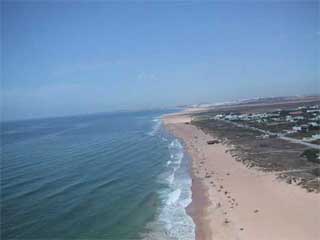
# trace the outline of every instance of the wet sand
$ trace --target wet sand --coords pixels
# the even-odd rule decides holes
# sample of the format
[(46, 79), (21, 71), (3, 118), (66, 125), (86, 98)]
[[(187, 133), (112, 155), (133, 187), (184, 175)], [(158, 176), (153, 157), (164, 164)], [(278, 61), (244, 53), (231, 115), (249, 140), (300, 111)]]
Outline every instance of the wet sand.
[(274, 174), (247, 168), (241, 162), (237, 162), (228, 152), (228, 146), (221, 144), (208, 145), (207, 141), (215, 138), (208, 135), (191, 124), (185, 124), (191, 120), (189, 116), (185, 114), (164, 116), (164, 124), (174, 135), (183, 140), (187, 150), (192, 158), (192, 191), (193, 195), (191, 205), (186, 209), (192, 217), (196, 225), (196, 240), (203, 240), (212, 239), (217, 240), (234, 239), (257, 240), (287, 240), (313, 240), (320, 239), (320, 194), (307, 192), (298, 186), (277, 180)]

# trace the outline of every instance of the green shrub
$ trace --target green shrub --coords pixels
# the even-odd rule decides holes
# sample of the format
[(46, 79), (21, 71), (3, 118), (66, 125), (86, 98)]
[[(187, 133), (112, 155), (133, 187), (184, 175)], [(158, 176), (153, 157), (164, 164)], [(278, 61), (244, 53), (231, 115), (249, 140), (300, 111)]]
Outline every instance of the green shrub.
[(314, 162), (316, 163), (320, 163), (319, 154), (320, 154), (320, 150), (316, 149), (308, 149), (304, 151), (301, 155), (301, 156), (306, 157), (308, 161)]

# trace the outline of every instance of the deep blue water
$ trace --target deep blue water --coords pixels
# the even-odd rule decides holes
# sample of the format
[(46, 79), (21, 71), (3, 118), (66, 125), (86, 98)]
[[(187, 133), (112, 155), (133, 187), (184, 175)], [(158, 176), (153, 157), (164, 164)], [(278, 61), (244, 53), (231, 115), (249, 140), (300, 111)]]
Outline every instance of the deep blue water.
[(165, 131), (159, 118), (163, 114), (170, 111), (149, 111), (145, 112), (104, 114), (8, 122), (2, 123), (1, 136), (1, 239), (111, 239), (115, 240), (138, 239), (194, 239), (194, 226), (190, 217), (185, 214), (185, 208), (191, 200), (190, 179), (188, 172), (188, 160), (179, 141)]

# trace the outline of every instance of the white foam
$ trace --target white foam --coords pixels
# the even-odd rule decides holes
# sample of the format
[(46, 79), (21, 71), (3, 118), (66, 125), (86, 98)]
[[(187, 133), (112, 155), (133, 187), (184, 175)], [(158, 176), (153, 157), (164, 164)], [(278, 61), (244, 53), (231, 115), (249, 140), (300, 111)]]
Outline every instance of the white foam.
[(171, 185), (173, 183), (174, 179), (174, 172), (168, 176), (167, 179), (168, 183)]
[(161, 126), (162, 122), (160, 118), (156, 118), (152, 120), (154, 123), (154, 124), (151, 131), (147, 134), (150, 136), (154, 136), (159, 130)]
[(172, 172), (167, 178), (167, 180), (170, 185), (173, 183), (175, 176), (175, 172), (180, 168), (182, 160), (184, 155), (182, 146), (178, 140), (176, 139), (169, 144), (170, 149), (174, 152), (170, 154), (170, 159), (173, 159), (167, 161), (167, 166), (172, 165), (170, 164), (174, 163), (174, 165), (172, 168)]
[(182, 196), (182, 193), (185, 189), (178, 188), (168, 194), (168, 198), (165, 205), (160, 214), (159, 218), (159, 222), (162, 223), (165, 229), (164, 231), (167, 237), (165, 239), (189, 240), (195, 240), (195, 227), (193, 221), (190, 216), (188, 216), (186, 212), (185, 207), (186, 202), (190, 202), (192, 198), (188, 196), (186, 199)]
[(184, 155), (184, 153), (182, 151), (177, 153), (176, 152), (175, 156), (174, 156), (176, 161), (174, 162), (180, 165)]
[(181, 189), (176, 189), (176, 190), (172, 192), (168, 195), (168, 199), (166, 203), (168, 205), (172, 205), (176, 203), (178, 202), (176, 201), (178, 201), (181, 194)]
[(186, 208), (192, 201), (191, 193), (189, 196), (185, 198), (180, 200), (180, 205), (184, 208)]
[(182, 149), (183, 148), (182, 145), (178, 140), (179, 139), (176, 139), (172, 141), (169, 145), (169, 150), (170, 148), (173, 149), (171, 148)]
[(161, 240), (167, 239), (170, 240), (195, 240), (195, 226), (193, 220), (186, 212), (186, 208), (192, 201), (191, 185), (192, 181), (188, 173), (188, 169), (186, 165), (183, 161), (184, 155), (182, 144), (176, 139), (171, 141), (168, 147), (170, 154), (170, 160), (167, 161), (168, 170), (164, 176), (169, 188), (160, 192), (160, 197), (163, 204), (158, 217), (155, 221), (149, 224), (150, 232), (144, 236), (144, 239)]
[(180, 166), (182, 160), (184, 156), (183, 148), (180, 142), (176, 139), (169, 144), (169, 150), (173, 151), (172, 152), (170, 155), (170, 158), (176, 161), (173, 162)]
[(168, 139), (164, 137), (161, 138), (161, 139), (166, 142), (167, 140), (168, 142)]

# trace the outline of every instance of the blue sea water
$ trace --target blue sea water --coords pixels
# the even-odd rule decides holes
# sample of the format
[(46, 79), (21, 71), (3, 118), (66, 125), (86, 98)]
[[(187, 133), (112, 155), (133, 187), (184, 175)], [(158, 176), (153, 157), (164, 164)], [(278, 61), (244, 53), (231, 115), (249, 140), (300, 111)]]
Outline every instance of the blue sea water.
[(194, 239), (194, 225), (192, 220), (186, 213), (185, 208), (191, 201), (191, 180), (189, 174), (189, 160), (184, 151), (180, 141), (172, 136), (163, 128), (160, 116), (171, 111), (144, 111), (146, 112), (114, 113), (8, 122), (2, 123), (1, 130), (1, 239), (110, 239), (114, 240), (151, 239), (179, 239), (188, 240)]

